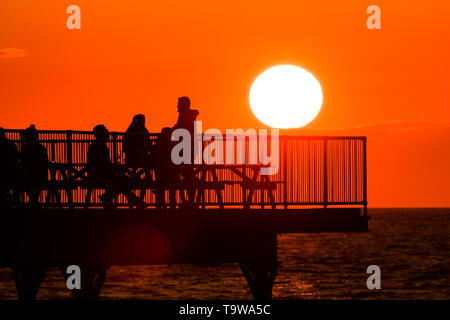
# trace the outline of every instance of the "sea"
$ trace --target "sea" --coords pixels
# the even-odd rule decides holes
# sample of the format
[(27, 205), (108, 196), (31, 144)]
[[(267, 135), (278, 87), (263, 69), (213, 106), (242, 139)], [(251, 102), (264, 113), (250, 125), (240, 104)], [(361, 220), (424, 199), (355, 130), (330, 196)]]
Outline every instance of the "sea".
[[(441, 299), (450, 299), (450, 283), (449, 279), (450, 267), (450, 209), (427, 208), (397, 209), (369, 209), (370, 220), (368, 233), (291, 234), (279, 235), (279, 259), (281, 263), (273, 290), (274, 299)], [(192, 265), (175, 265), (112, 267), (108, 270), (107, 276), (100, 299), (168, 299), (252, 299), (250, 291), (238, 265), (230, 264)], [(39, 292), (37, 300), (72, 299), (61, 274), (56, 268), (51, 268), (48, 272)], [(0, 269), (0, 300), (17, 299), (17, 293), (10, 269)], [(373, 264), (380, 268), (381, 276), (380, 280), (381, 288), (369, 290), (367, 286), (368, 273), (367, 268)]]

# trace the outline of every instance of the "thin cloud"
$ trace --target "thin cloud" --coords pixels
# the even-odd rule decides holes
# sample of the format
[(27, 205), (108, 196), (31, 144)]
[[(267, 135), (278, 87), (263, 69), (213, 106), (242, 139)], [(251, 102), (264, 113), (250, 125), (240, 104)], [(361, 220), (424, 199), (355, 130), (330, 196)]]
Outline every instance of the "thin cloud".
[(22, 58), (27, 56), (27, 51), (23, 49), (13, 48), (1, 48), (0, 51), (0, 59), (3, 58)]
[(308, 128), (288, 129), (281, 131), (281, 134), (296, 134), (316, 136), (319, 135), (366, 135), (383, 132), (399, 133), (402, 132), (410, 132), (420, 130), (430, 131), (431, 130), (441, 130), (450, 132), (450, 122), (423, 121), (405, 120), (403, 121), (377, 122), (360, 125), (345, 127), (317, 128)]
[(375, 122), (365, 124), (346, 127), (319, 128), (308, 130), (325, 131), (335, 131), (352, 130), (373, 129), (377, 129), (402, 130), (409, 130), (429, 128), (450, 128), (450, 122), (440, 122), (424, 120), (401, 120), (397, 121)]

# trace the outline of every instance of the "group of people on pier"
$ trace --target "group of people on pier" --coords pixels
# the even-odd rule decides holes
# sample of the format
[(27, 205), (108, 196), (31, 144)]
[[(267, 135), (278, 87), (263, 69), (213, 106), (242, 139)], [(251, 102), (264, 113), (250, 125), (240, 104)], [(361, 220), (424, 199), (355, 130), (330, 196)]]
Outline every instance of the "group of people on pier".
[[(179, 97), (177, 106), (179, 115), (176, 124), (172, 127), (163, 128), (156, 143), (152, 143), (149, 132), (145, 124), (145, 116), (141, 114), (135, 115), (122, 140), (122, 149), (125, 155), (125, 166), (133, 172), (144, 170), (144, 182), (151, 182), (153, 177), (150, 171), (154, 171), (157, 184), (155, 190), (157, 207), (165, 206), (165, 190), (168, 189), (171, 206), (175, 206), (175, 190), (166, 187), (181, 179), (188, 183), (194, 179), (194, 169), (178, 168), (174, 167), (171, 160), (171, 152), (173, 145), (171, 138), (173, 129), (183, 128), (194, 134), (194, 122), (199, 114), (197, 110), (191, 109), (191, 103), (189, 97)], [(21, 140), (20, 153), (15, 143), (7, 138), (4, 129), (0, 127), (0, 172), (0, 207), (7, 207), (20, 202), (20, 193), (24, 192), (28, 195), (30, 206), (40, 206), (39, 199), (42, 190), (46, 187), (49, 177), (49, 163), (47, 150), (39, 141), (39, 134), (36, 127), (32, 125), (20, 132)], [(142, 198), (135, 195), (130, 187), (131, 179), (120, 167), (112, 163), (110, 157), (110, 151), (107, 145), (109, 131), (104, 125), (100, 124), (94, 127), (93, 132), (95, 140), (90, 144), (87, 155), (87, 176), (89, 183), (105, 190), (104, 194), (99, 197), (105, 207), (110, 207), (118, 194), (124, 194), (131, 206), (139, 206), (144, 205)]]

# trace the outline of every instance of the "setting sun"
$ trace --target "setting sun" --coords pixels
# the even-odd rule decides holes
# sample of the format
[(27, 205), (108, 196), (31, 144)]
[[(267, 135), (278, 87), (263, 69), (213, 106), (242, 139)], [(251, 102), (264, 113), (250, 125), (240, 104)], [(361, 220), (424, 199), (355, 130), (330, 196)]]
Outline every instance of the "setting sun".
[(319, 112), (322, 105), (323, 98), (320, 84), (314, 76), (309, 72), (297, 66), (289, 65), (280, 65), (268, 69), (256, 78), (251, 88), (249, 98), (251, 108), (254, 114), (260, 121), (269, 126), (277, 128), (298, 128), (307, 124), (313, 120)]

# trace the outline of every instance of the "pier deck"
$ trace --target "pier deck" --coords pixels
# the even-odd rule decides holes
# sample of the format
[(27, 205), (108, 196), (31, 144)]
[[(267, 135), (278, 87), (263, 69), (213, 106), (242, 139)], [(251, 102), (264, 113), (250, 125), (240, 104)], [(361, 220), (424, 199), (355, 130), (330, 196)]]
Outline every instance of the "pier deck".
[(110, 212), (102, 209), (44, 210), (13, 210), (2, 214), (0, 226), (0, 267), (12, 267), (20, 299), (34, 299), (48, 268), (54, 266), (59, 267), (64, 276), (68, 265), (78, 265), (83, 271), (83, 286), (81, 290), (71, 290), (77, 299), (97, 299), (108, 268), (113, 265), (196, 264), (234, 262), (239, 264), (255, 299), (270, 299), (273, 285), (279, 264), (277, 256), (277, 235), (281, 233), (360, 232), (368, 232), (368, 219), (361, 208), (320, 208), (315, 209), (242, 210), (238, 209), (174, 210), (135, 210), (119, 209)]
[[(360, 208), (319, 208), (317, 209), (287, 209), (271, 210), (213, 209), (186, 211), (155, 210), (151, 209), (138, 211), (134, 210), (121, 209), (110, 212), (100, 209), (49, 210), (41, 212), (37, 211), (17, 210), (3, 213), (0, 219), (0, 246), (3, 253), (0, 257), (0, 267), (10, 267), (16, 263), (25, 262), (26, 255), (31, 254), (33, 261), (51, 266), (63, 263), (76, 264), (90, 259), (86, 253), (89, 247), (97, 247), (99, 254), (95, 259), (99, 263), (111, 265), (189, 263), (237, 262), (242, 251), (239, 247), (245, 247), (245, 242), (252, 242), (250, 237), (265, 234), (340, 232), (368, 232), (368, 217), (363, 215)], [(158, 246), (167, 247), (163, 257), (159, 255)], [(139, 254), (131, 255), (135, 247)], [(27, 250), (28, 245), (32, 250)]]

